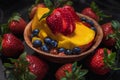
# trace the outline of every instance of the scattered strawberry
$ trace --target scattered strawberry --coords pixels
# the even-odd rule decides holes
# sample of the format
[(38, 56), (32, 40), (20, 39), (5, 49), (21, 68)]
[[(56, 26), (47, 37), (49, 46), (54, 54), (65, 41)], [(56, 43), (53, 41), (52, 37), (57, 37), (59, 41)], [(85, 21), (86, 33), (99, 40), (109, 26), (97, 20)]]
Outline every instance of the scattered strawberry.
[(18, 58), (20, 59), (14, 59), (10, 58), (10, 60), (13, 64), (8, 63), (4, 63), (4, 65), (6, 68), (6, 70), (10, 68), (11, 68), (11, 70), (9, 74), (6, 75), (8, 75), (8, 79), (11, 80), (43, 80), (43, 79), (47, 73), (48, 69), (48, 65), (46, 64), (47, 63), (37, 57), (36, 56), (24, 53)]
[(90, 57), (91, 58), (87, 60), (89, 61), (87, 62), (90, 69), (90, 70), (96, 74), (100, 75), (104, 75), (110, 72), (111, 69), (115, 70), (113, 69), (115, 69), (114, 66), (115, 68), (115, 63), (116, 53), (112, 53), (111, 50), (104, 48), (100, 48), (96, 50), (94, 55)]
[(21, 14), (16, 13), (15, 14), (14, 13), (10, 19), (9, 18), (8, 25), (10, 30), (13, 34), (18, 35), (23, 35), (24, 30), (27, 24), (25, 20), (19, 15)]
[(2, 50), (2, 54), (7, 57), (18, 57), (24, 50), (24, 46), (21, 40), (20, 40), (11, 33), (8, 33), (3, 35), (1, 44)]
[(84, 9), (83, 9), (81, 13), (90, 17), (97, 21), (99, 20), (99, 16), (91, 9), (93, 8), (88, 7)]
[(120, 37), (120, 23), (117, 21), (112, 21), (107, 23), (106, 23), (101, 26), (104, 34), (103, 39), (103, 41), (102, 41), (104, 45), (106, 45), (108, 47), (114, 47), (115, 46), (118, 50), (120, 47), (120, 39), (119, 41)]
[(33, 5), (30, 9), (29, 16), (31, 20), (33, 18), (35, 14), (37, 9), (40, 7), (44, 7), (46, 6), (42, 3), (38, 3), (40, 4)]
[(87, 7), (82, 10), (81, 13), (90, 17), (97, 21), (99, 21), (103, 19), (105, 17), (109, 17), (103, 13), (98, 7), (95, 3), (96, 2), (92, 2), (90, 6), (91, 7)]
[(70, 63), (68, 63), (62, 66), (57, 70), (55, 74), (56, 80), (84, 80), (85, 78), (86, 77), (82, 77), (86, 75), (88, 71), (84, 69), (80, 69), (82, 68), (82, 66), (78, 67), (77, 64), (77, 62), (72, 63), (74, 64)]
[(36, 80), (42, 80), (44, 78), (48, 71), (48, 66), (45, 62), (38, 58), (32, 55), (27, 55), (26, 58), (29, 63), (29, 68), (30, 72), (34, 73), (33, 74), (37, 76)]

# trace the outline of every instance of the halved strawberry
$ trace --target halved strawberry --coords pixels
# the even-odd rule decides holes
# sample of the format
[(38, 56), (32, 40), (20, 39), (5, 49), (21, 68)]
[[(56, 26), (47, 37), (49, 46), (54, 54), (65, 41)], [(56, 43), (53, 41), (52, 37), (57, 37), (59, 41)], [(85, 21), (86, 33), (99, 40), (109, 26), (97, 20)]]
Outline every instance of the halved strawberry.
[(68, 35), (74, 32), (75, 28), (75, 21), (78, 21), (78, 17), (74, 10), (73, 11), (72, 7), (68, 6), (70, 7), (67, 6), (65, 6), (61, 8), (56, 8), (52, 13), (50, 16), (48, 16), (46, 20), (47, 20), (47, 23), (51, 30), (52, 31), (57, 33), (61, 33), (65, 35)]

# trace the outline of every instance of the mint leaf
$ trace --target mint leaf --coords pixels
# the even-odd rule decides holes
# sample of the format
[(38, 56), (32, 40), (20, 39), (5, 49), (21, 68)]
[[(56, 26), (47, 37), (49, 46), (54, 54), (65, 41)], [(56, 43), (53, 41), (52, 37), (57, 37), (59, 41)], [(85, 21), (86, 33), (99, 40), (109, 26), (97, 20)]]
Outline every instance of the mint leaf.
[(44, 14), (39, 20), (40, 21), (44, 18), (45, 18), (51, 14), (53, 10), (50, 10), (50, 11)]

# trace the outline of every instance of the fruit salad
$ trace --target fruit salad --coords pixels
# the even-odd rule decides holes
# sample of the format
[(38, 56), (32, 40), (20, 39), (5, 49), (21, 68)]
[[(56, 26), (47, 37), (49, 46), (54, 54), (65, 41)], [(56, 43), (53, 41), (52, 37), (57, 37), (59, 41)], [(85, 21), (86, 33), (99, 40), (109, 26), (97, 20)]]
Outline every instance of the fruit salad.
[(80, 17), (78, 16), (73, 8), (73, 7), (66, 5), (65, 6), (54, 9), (50, 15), (44, 18), (42, 18), (42, 16), (50, 11), (48, 8), (44, 7), (39, 7), (36, 12), (32, 21), (32, 29), (31, 36), (30, 36), (33, 46), (34, 47), (41, 50), (46, 52), (49, 53), (57, 55), (61, 54), (68, 55), (74, 55), (79, 54), (84, 51), (88, 49), (92, 44), (95, 37), (96, 31), (93, 21), (88, 19), (84, 17)]

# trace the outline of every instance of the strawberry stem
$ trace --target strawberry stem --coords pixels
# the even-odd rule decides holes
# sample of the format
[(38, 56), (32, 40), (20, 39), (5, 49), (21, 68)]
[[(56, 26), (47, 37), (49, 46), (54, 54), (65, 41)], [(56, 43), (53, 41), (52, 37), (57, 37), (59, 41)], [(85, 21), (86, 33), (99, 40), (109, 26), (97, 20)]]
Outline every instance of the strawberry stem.
[(95, 13), (99, 16), (100, 20), (99, 21), (103, 20), (103, 18), (109, 17), (111, 17), (105, 14), (104, 13), (103, 11), (99, 9), (99, 8), (93, 0), (90, 5), (90, 6)]
[(114, 29), (114, 33), (109, 35), (108, 34), (108, 38), (112, 38), (116, 40), (116, 42), (115, 46), (116, 50), (119, 50), (120, 48), (120, 22), (116, 21), (117, 20), (113, 20), (111, 21), (112, 25), (113, 29)]
[(27, 60), (26, 59), (26, 55), (27, 55), (25, 51), (19, 58), (20, 59), (16, 59), (10, 58), (8, 59), (12, 62), (10, 63), (4, 63), (4, 67), (6, 68), (5, 73), (6, 71), (6, 75), (9, 75), (7, 76), (8, 80), (35, 80), (36, 78), (36, 77), (33, 73), (29, 72), (28, 66), (29, 64)]
[(72, 65), (72, 72), (65, 71), (66, 76), (61, 79), (62, 80), (85, 80), (85, 77), (84, 77), (88, 72), (88, 70), (84, 69), (80, 69), (82, 68), (82, 64), (81, 66), (77, 66), (77, 62), (74, 62)]

